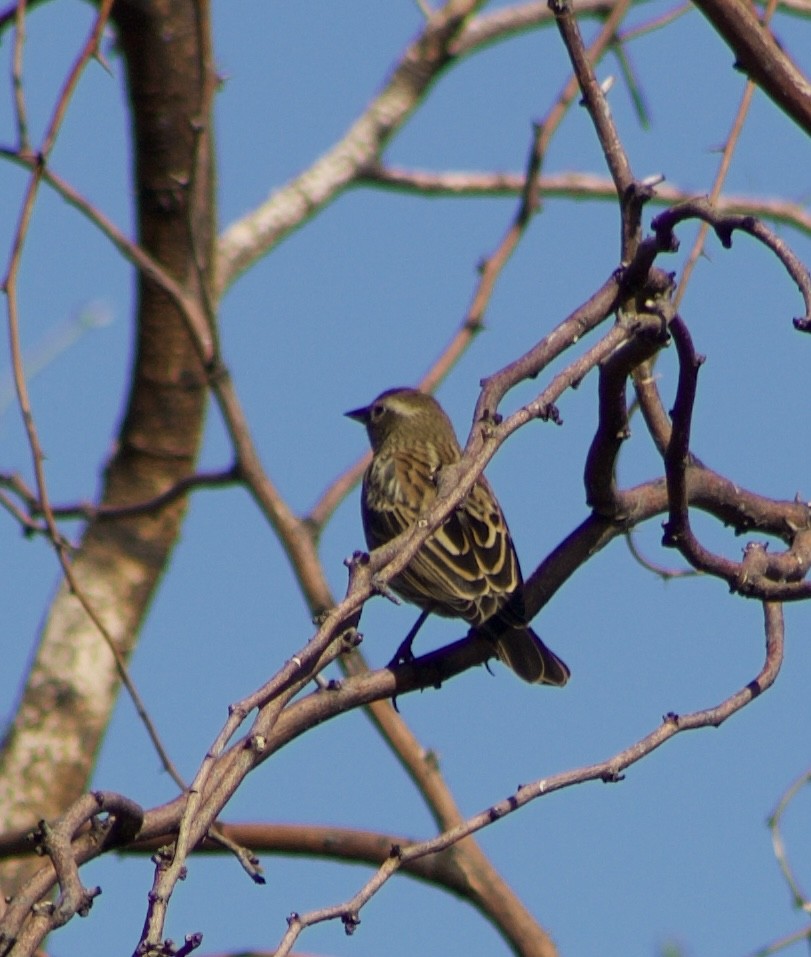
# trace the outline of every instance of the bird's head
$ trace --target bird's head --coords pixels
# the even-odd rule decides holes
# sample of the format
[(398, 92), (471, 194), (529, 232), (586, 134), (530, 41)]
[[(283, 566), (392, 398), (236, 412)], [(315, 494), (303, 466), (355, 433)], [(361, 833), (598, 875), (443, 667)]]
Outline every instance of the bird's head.
[(449, 443), (456, 448), (457, 443), (452, 424), (438, 402), (431, 396), (411, 388), (394, 388), (382, 393), (368, 405), (345, 413), (348, 417), (365, 424), (373, 452), (377, 452), (385, 445), (396, 447), (408, 447), (418, 443), (433, 442), (441, 446)]

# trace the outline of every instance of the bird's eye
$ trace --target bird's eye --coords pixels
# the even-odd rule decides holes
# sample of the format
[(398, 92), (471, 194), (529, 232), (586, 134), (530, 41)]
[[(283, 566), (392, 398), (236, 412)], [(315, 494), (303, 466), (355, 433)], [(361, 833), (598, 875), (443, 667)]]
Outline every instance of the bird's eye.
[(380, 419), (384, 413), (385, 410), (383, 404), (376, 404), (372, 406), (370, 413), (370, 417), (372, 421), (376, 421)]

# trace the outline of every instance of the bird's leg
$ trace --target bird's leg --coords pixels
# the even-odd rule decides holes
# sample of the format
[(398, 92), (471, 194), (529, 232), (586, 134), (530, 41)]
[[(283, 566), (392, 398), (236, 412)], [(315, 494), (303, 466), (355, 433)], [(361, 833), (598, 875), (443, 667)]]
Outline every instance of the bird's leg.
[(418, 632), (431, 612), (423, 610), (415, 623), (399, 646), (394, 656), (389, 663), (389, 667), (413, 660), (412, 644)]

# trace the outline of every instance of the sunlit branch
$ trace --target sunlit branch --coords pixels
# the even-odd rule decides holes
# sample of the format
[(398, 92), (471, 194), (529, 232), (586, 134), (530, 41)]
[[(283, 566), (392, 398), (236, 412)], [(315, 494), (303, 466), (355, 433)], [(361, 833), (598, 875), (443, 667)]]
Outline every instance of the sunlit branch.
[(659, 726), (643, 738), (611, 757), (597, 764), (542, 778), (520, 787), (512, 794), (469, 818), (458, 826), (432, 839), (404, 846), (393, 846), (389, 856), (372, 877), (352, 898), (339, 904), (292, 916), (276, 953), (278, 957), (286, 955), (305, 928), (324, 921), (340, 919), (349, 933), (357, 926), (361, 909), (399, 869), (409, 862), (446, 849), (462, 839), (515, 812), (530, 802), (559, 790), (589, 781), (617, 782), (623, 780), (623, 772), (679, 733), (706, 727), (717, 727), (769, 688), (774, 682), (782, 664), (784, 639), (782, 609), (779, 604), (765, 603), (764, 610), (766, 641), (766, 657), (760, 672), (752, 681), (716, 706), (684, 715), (668, 713)]

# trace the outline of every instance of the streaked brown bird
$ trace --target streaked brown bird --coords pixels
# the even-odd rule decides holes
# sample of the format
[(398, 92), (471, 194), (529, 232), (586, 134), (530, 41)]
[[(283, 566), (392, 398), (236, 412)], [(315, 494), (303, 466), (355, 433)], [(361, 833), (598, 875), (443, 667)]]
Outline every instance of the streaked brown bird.
[[(563, 686), (571, 675), (567, 666), (540, 639), (528, 625), (524, 603), (524, 584), (515, 549), (501, 507), (483, 475), (443, 524), (427, 539), (405, 569), (390, 582), (395, 592), (424, 611), (417, 628), (428, 613), (462, 618), (493, 642), (499, 658), (527, 682)], [(374, 456), (363, 477), (361, 508), (367, 546), (371, 549), (384, 544), (415, 523), (431, 506), (436, 497), (436, 476), (442, 467), (459, 461), (462, 452), (449, 418), (435, 399), (416, 390), (400, 387), (383, 392), (368, 406), (350, 411), (345, 415), (365, 424)]]

